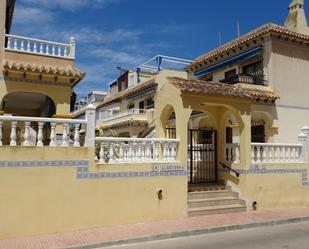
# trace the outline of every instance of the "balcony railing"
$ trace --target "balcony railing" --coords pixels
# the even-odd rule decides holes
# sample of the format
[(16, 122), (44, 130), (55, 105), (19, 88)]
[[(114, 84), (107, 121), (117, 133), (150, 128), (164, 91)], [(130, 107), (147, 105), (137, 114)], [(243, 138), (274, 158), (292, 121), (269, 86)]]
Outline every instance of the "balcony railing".
[(103, 116), (101, 117), (103, 121), (109, 121), (124, 117), (134, 115), (145, 115), (147, 111), (148, 110), (142, 109), (130, 109), (125, 111), (124, 111), (112, 114), (113, 113), (103, 113)]
[(219, 81), (222, 83), (232, 84), (241, 83), (242, 83), (258, 85), (267, 85), (268, 83), (264, 75), (253, 75), (239, 74)]
[[(170, 162), (176, 162), (177, 146), (179, 139), (151, 138), (134, 138), (100, 137), (94, 138), (99, 145), (99, 153), (98, 157), (99, 163), (105, 164), (106, 163), (147, 163)], [(160, 156), (160, 150), (162, 150), (162, 156)]]
[(53, 57), (57, 57), (71, 59), (75, 59), (75, 39), (71, 37), (69, 44), (48, 41), (19, 36), (7, 34), (5, 35), (6, 41), (6, 51), (16, 51), (25, 53), (41, 55)]
[[(58, 146), (62, 146), (67, 147), (71, 146), (78, 147), (80, 146), (80, 136), (79, 131), (82, 124), (87, 126), (87, 120), (58, 119), (52, 118), (23, 117), (18, 116), (0, 116), (0, 147), (4, 145), (14, 146), (36, 146), (41, 147), (45, 145), (53, 147)], [(62, 135), (60, 141), (57, 141), (56, 128), (61, 127), (60, 131)], [(3, 129), (7, 127), (9, 129)], [(46, 137), (46, 132), (48, 134)]]

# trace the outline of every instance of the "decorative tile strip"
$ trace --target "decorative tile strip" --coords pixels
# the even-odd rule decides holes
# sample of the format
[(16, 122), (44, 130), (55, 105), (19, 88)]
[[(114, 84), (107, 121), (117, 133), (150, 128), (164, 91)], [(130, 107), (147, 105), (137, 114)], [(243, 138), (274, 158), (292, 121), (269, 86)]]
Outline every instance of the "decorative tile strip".
[(186, 176), (187, 172), (185, 171), (185, 167), (180, 165), (153, 165), (150, 171), (136, 172), (97, 172), (95, 173), (89, 172), (89, 161), (85, 160), (61, 160), (57, 161), (0, 161), (0, 168), (28, 168), (51, 167), (76, 167), (77, 179), (101, 179), (124, 178), (128, 178), (151, 177), (165, 177), (182, 176)]
[[(307, 169), (282, 169), (278, 168), (276, 169), (256, 168), (252, 168), (254, 169), (247, 169), (249, 170), (241, 169), (235, 169), (236, 171), (242, 175), (264, 174), (301, 174), (302, 185), (305, 186), (309, 186), (308, 175)], [(219, 168), (218, 171), (224, 173), (226, 173), (230, 171), (227, 169)]]
[(31, 167), (84, 167), (88, 167), (88, 163), (90, 163), (86, 160), (60, 160), (58, 161), (51, 160), (47, 161), (0, 161), (0, 168), (2, 168), (9, 167), (7, 168), (14, 167), (22, 168)]

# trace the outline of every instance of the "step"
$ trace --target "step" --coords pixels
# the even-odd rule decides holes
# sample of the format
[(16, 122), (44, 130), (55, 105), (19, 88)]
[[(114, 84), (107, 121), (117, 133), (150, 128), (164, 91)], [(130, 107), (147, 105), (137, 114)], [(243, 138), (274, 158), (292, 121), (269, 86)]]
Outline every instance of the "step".
[(245, 212), (246, 210), (246, 206), (239, 204), (235, 204), (233, 205), (228, 205), (218, 206), (208, 207), (190, 208), (188, 210), (188, 215), (189, 217), (196, 216), (202, 216), (219, 214), (228, 213), (241, 212)]
[(188, 206), (189, 208), (208, 207), (216, 206), (231, 205), (238, 204), (245, 205), (245, 201), (238, 199), (240, 198), (230, 197), (222, 197), (218, 198), (209, 198), (197, 199), (193, 199), (188, 201)]
[(188, 193), (188, 201), (195, 199), (207, 199), (216, 198), (231, 197), (238, 198), (239, 196), (239, 194), (230, 190), (219, 190), (217, 191), (208, 191), (192, 192)]

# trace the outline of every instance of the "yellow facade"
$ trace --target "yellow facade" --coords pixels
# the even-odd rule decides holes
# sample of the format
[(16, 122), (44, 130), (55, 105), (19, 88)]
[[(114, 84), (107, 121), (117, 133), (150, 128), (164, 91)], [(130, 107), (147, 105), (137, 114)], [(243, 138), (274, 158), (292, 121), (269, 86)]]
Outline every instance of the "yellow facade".
[[(152, 169), (152, 164), (114, 165), (96, 165), (93, 159), (94, 149), (88, 148), (52, 148), (48, 147), (40, 148), (31, 147), (27, 148), (20, 148), (2, 147), (0, 150), (2, 162), (7, 160), (14, 163), (13, 158), (18, 158), (19, 163), (32, 161), (31, 165), (23, 167), (11, 166), (0, 166), (0, 197), (2, 205), (0, 207), (0, 217), (1, 221), (0, 234), (0, 239), (22, 236), (58, 232), (102, 226), (141, 222), (147, 220), (180, 218), (186, 214), (186, 176), (149, 176)], [(116, 177), (118, 176), (90, 178), (77, 178), (79, 164), (89, 162), (89, 173), (122, 173), (126, 172), (146, 174), (147, 176)], [(52, 163), (57, 164), (57, 160), (64, 161), (74, 161), (72, 166), (42, 166), (42, 163)], [(157, 193), (160, 188), (163, 192), (163, 199), (159, 201)], [(40, 162), (41, 166), (36, 166), (34, 161)]]

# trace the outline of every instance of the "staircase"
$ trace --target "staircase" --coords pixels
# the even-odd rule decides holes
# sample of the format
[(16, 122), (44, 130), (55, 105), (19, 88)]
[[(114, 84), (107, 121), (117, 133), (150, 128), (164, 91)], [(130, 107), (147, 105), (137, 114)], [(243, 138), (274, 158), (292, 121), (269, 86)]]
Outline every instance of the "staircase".
[(246, 211), (245, 201), (240, 199), (238, 193), (232, 191), (230, 187), (224, 186), (219, 188), (211, 189), (202, 189), (204, 190), (199, 189), (196, 191), (188, 193), (188, 216), (199, 216), (219, 214), (226, 213), (241, 212)]

